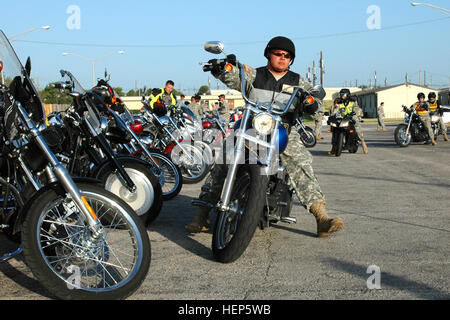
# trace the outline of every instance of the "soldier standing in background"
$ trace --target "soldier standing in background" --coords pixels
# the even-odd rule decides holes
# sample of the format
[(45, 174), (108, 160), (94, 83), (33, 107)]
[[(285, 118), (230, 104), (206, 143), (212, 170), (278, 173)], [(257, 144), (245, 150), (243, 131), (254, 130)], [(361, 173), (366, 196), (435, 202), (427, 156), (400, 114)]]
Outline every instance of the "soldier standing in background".
[(198, 95), (196, 95), (191, 98), (191, 102), (189, 106), (189, 107), (194, 114), (199, 117), (199, 120), (203, 114), (203, 110), (200, 104), (200, 99), (202, 98)]
[(377, 131), (378, 133), (382, 129), (383, 132), (387, 131), (386, 130), (386, 128), (384, 120), (385, 116), (384, 109), (384, 103), (383, 101), (377, 109), (378, 120)]
[(219, 112), (221, 117), (225, 122), (225, 127), (228, 127), (230, 116), (229, 104), (225, 99), (225, 95), (223, 94), (219, 96), (219, 107), (218, 112)]

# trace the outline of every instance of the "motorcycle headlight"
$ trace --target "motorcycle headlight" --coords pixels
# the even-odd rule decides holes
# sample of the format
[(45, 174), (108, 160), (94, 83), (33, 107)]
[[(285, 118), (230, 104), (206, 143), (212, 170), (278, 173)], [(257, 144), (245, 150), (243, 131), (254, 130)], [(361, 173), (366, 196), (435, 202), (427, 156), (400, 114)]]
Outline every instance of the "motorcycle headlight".
[(330, 125), (332, 127), (337, 127), (337, 124), (333, 122), (331, 122)]
[(254, 118), (253, 123), (253, 127), (259, 134), (264, 135), (268, 135), (272, 132), (275, 127), (275, 121), (273, 117), (269, 114), (265, 113), (262, 113)]

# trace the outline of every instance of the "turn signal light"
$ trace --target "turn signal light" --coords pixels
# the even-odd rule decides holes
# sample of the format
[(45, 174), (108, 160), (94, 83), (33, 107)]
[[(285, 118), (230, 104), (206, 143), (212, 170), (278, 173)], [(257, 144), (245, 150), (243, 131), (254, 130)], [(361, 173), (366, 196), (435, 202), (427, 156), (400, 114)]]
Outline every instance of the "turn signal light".
[(229, 72), (233, 71), (233, 66), (231, 64), (227, 64), (226, 66), (225, 64), (225, 69), (228, 73)]
[(306, 99), (306, 100), (309, 104), (313, 104), (315, 102), (314, 97), (310, 96), (309, 95)]

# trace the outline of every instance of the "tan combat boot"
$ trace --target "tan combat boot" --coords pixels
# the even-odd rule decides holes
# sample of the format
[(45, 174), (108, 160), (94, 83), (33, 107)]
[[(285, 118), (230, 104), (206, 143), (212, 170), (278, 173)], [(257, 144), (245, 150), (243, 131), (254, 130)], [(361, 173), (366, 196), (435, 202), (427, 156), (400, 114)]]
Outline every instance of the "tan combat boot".
[(368, 154), (368, 149), (366, 144), (365, 141), (362, 141), (361, 144), (362, 144), (363, 152), (364, 154)]
[(437, 145), (437, 143), (433, 137), (431, 140), (432, 145), (435, 146)]
[(446, 132), (443, 133), (444, 139), (444, 141), (449, 141), (448, 137)]
[(318, 140), (324, 140), (324, 139), (320, 134), (315, 138)]
[(326, 209), (326, 205), (324, 200), (317, 201), (311, 206), (310, 211), (315, 217), (317, 222), (317, 236), (320, 238), (327, 237), (333, 233), (342, 229), (344, 224), (342, 219), (340, 218), (331, 219), (328, 215)]
[(206, 208), (202, 207), (198, 209), (197, 214), (194, 218), (194, 219), (191, 223), (191, 224), (185, 226), (185, 229), (190, 233), (199, 233), (204, 231), (208, 231), (210, 227), (209, 214), (210, 208)]

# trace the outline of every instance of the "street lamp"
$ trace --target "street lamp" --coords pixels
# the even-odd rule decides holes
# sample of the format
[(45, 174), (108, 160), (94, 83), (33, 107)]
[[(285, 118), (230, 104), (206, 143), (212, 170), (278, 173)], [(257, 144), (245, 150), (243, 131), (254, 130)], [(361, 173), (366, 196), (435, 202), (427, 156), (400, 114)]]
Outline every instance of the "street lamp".
[(98, 58), (87, 58), (79, 55), (75, 53), (71, 53), (65, 52), (61, 55), (66, 56), (71, 55), (81, 59), (90, 63), (91, 63), (92, 67), (92, 73), (93, 85), (94, 87), (96, 83), (95, 78), (95, 63), (99, 61), (103, 60), (117, 53), (118, 54), (122, 54), (126, 53), (122, 50), (118, 51), (114, 51), (103, 56)]
[(431, 4), (425, 3), (420, 3), (412, 2), (411, 5), (413, 6), (417, 6), (421, 5), (428, 6), (432, 8), (436, 9), (445, 14), (450, 16), (450, 10), (439, 7)]
[(9, 38), (10, 41), (13, 41), (20, 37), (21, 37), (36, 30), (42, 29), (45, 30), (49, 30), (51, 27), (47, 25), (44, 26), (33, 28), (24, 32), (14, 35), (10, 37)]

